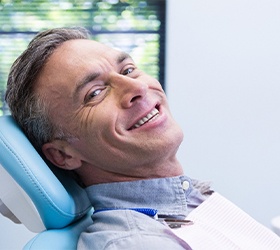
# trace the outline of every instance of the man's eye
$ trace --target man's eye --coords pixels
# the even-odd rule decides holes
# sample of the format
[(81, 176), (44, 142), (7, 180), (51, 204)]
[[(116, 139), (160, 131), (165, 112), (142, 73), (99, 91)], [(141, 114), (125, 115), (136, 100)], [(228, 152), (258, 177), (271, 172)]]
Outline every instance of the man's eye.
[(123, 71), (123, 75), (127, 75), (133, 72), (134, 70), (134, 68), (132, 67), (128, 68), (127, 69)]
[(98, 89), (90, 93), (90, 97), (94, 97), (100, 94), (102, 90), (100, 89)]
[(101, 93), (103, 89), (97, 89), (95, 90), (91, 92), (90, 92), (86, 99), (88, 101), (93, 98), (97, 96)]

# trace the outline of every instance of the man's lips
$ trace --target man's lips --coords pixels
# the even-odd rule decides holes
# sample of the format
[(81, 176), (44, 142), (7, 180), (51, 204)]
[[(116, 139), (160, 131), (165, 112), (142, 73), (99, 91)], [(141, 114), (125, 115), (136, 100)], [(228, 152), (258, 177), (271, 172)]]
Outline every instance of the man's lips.
[(155, 117), (159, 115), (159, 112), (158, 107), (156, 107), (152, 109), (152, 111), (145, 116), (138, 120), (134, 125), (129, 128), (129, 130), (132, 130), (140, 127), (144, 124), (150, 121), (155, 118)]

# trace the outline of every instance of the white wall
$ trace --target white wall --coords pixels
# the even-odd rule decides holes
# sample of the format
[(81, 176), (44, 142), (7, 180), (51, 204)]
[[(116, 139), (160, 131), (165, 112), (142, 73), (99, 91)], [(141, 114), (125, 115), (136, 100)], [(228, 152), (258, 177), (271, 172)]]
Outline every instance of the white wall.
[(269, 226), (271, 218), (280, 213), (280, 56), (280, 0), (168, 0), (167, 84), (167, 92), (171, 107), (176, 119), (181, 125), (185, 134), (185, 140), (181, 147), (178, 155), (188, 175), (200, 179), (212, 180), (215, 189), (234, 202), (263, 224)]

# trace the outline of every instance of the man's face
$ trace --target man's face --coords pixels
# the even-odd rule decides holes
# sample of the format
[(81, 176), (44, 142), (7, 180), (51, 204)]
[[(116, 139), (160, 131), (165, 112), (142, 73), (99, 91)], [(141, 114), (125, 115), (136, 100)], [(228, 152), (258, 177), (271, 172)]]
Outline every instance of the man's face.
[(38, 79), (37, 91), (50, 106), (50, 115), (53, 122), (66, 130), (77, 138), (68, 142), (75, 152), (83, 162), (112, 173), (131, 175), (142, 175), (149, 172), (157, 164), (166, 162), (170, 157), (174, 157), (182, 138), (182, 132), (171, 116), (167, 103), (166, 97), (158, 81), (138, 69), (132, 59), (126, 54), (94, 41), (81, 39), (68, 41), (64, 43), (53, 52)]

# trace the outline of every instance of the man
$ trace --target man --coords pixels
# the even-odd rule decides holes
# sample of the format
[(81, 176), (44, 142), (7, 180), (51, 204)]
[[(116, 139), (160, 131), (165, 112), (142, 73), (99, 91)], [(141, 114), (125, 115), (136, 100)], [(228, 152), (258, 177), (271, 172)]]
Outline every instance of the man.
[[(60, 168), (74, 172), (85, 187), (95, 211), (92, 217), (93, 225), (80, 236), (79, 248), (101, 249), (189, 249), (189, 243), (176, 236), (170, 228), (190, 224), (184, 218), (195, 208), (210, 198), (212, 193), (208, 184), (193, 180), (183, 175), (183, 170), (175, 155), (183, 138), (182, 131), (170, 114), (165, 94), (159, 82), (138, 69), (131, 57), (127, 54), (88, 39), (87, 32), (79, 27), (72, 29), (54, 29), (40, 33), (32, 40), (27, 49), (13, 64), (8, 80), (6, 99), (12, 114), (23, 129), (33, 144), (47, 159)], [(160, 219), (153, 219), (156, 215)], [(179, 219), (179, 224), (175, 221)]]

